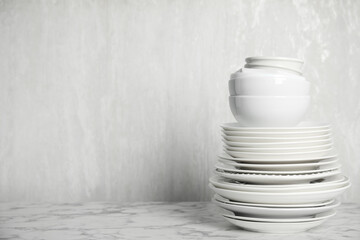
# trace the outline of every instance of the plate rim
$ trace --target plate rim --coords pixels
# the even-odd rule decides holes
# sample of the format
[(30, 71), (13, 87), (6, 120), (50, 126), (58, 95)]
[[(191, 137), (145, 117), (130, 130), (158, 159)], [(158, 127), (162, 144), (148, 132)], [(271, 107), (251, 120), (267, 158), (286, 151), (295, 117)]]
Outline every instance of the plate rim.
[(313, 184), (299, 184), (299, 186), (295, 186), (293, 187), (289, 185), (283, 185), (282, 187), (278, 185), (260, 185), (252, 188), (250, 184), (238, 184), (238, 187), (234, 186), (237, 183), (227, 183), (216, 181), (218, 180), (210, 177), (209, 182), (215, 187), (221, 189), (225, 189), (233, 191), (255, 192), (262, 193), (260, 192), (269, 193), (274, 193), (278, 192), (282, 193), (298, 191), (303, 192), (316, 192), (320, 190), (328, 189), (335, 189), (347, 185), (350, 181), (349, 179), (343, 176), (344, 177), (338, 180), (339, 181), (335, 181)]
[[(315, 185), (323, 185), (323, 187), (328, 186), (340, 184), (349, 183), (350, 179), (347, 177), (343, 175), (339, 175), (340, 179), (338, 179), (334, 181), (315, 183), (317, 184), (311, 184), (307, 183), (303, 184), (296, 184), (296, 186), (293, 186), (293, 184), (273, 185), (267, 185), (261, 184), (254, 186), (251, 184), (242, 183), (240, 184), (227, 182), (223, 183), (218, 181), (218, 179), (223, 177), (221, 177), (217, 175), (214, 175), (209, 178), (209, 182), (215, 186), (213, 182), (224, 185), (236, 185), (248, 188), (252, 186), (255, 189), (262, 189), (266, 188), (269, 190), (283, 190), (283, 191), (291, 188), (292, 189), (305, 189), (310, 187), (310, 189), (316, 186), (316, 187), (320, 187)], [(228, 189), (231, 190), (237, 191), (238, 190), (232, 189)], [(226, 189), (228, 188), (223, 188)]]
[[(317, 136), (297, 137), (290, 137), (292, 138), (284, 137), (256, 137), (250, 136), (252, 137), (236, 136), (231, 136), (223, 134), (221, 134), (222, 137), (226, 139), (228, 137), (244, 139), (249, 139), (253, 140), (257, 139), (274, 140), (282, 140), (286, 141), (292, 139), (290, 140), (294, 140), (301, 139), (299, 140), (318, 139), (332, 139), (332, 133), (328, 133), (330, 134), (326, 134)], [(261, 142), (264, 143), (270, 143), (268, 142)], [(241, 140), (240, 142), (242, 142)]]
[[(292, 207), (301, 208), (312, 206), (316, 207), (317, 206), (324, 206), (332, 203), (336, 200), (335, 199), (331, 199), (326, 201), (317, 203), (311, 203), (293, 204), (280, 204), (262, 203), (257, 203), (239, 202), (232, 202), (232, 204), (237, 205), (242, 205), (258, 207), (257, 206), (276, 208)], [(214, 194), (214, 198), (222, 198), (228, 201), (230, 201), (230, 200), (216, 193)]]
[[(327, 129), (324, 129), (315, 131), (297, 132), (252, 132), (248, 131), (246, 132), (234, 131), (230, 131), (222, 129), (220, 130), (227, 136), (244, 136), (242, 135), (228, 135), (227, 133), (239, 133), (246, 135), (246, 134), (251, 136), (249, 137), (252, 137), (252, 135), (261, 135), (261, 137), (266, 137), (269, 135), (300, 135), (304, 134), (305, 136), (309, 134), (327, 133), (331, 133), (332, 132), (331, 128)], [(319, 134), (319, 136), (328, 135), (326, 134)], [(312, 134), (311, 136), (313, 136)], [(315, 136), (317, 136), (316, 134)]]
[[(273, 234), (293, 234), (303, 232), (316, 227), (320, 225), (325, 221), (328, 219), (316, 220), (318, 221), (300, 222), (295, 223), (293, 222), (283, 223), (261, 222), (249, 221), (233, 219), (234, 218), (228, 218), (223, 216), (223, 218), (227, 220), (230, 223), (245, 230), (255, 232)], [(296, 228), (286, 231), (276, 230), (279, 229), (284, 229), (286, 226), (286, 229), (293, 227), (294, 226), (296, 226)], [(270, 229), (274, 229), (275, 227), (275, 230), (268, 230)]]
[[(232, 146), (227, 143), (241, 143), (247, 145), (283, 145), (288, 144), (292, 145), (307, 143), (313, 144), (314, 142), (315, 144), (319, 142), (328, 142), (333, 143), (333, 142), (332, 138), (328, 139), (323, 139), (312, 141), (304, 141), (286, 142), (264, 142), (260, 143), (256, 142), (236, 142), (227, 140), (224, 138), (220, 139), (227, 145), (230, 146)], [(321, 145), (325, 145), (323, 144), (318, 144)], [(253, 147), (256, 148), (257, 146)]]
[[(241, 216), (222, 214), (225, 218), (226, 217), (234, 219), (249, 221), (265, 222), (278, 223), (285, 223), (290, 222), (294, 223), (307, 222), (322, 220), (329, 218), (335, 215), (336, 213), (337, 212), (333, 209), (331, 209), (331, 210), (323, 212), (324, 213), (315, 214), (315, 217), (309, 218), (298, 218), (300, 219), (292, 218), (261, 218)], [(316, 215), (322, 215), (324, 216), (316, 217)], [(324, 214), (329, 213), (326, 215)]]
[[(255, 159), (247, 158), (235, 158), (229, 155), (225, 152), (223, 152), (218, 155), (219, 158), (227, 159), (232, 161), (241, 162), (298, 162), (300, 161), (305, 162), (321, 160), (332, 158), (336, 158), (339, 156), (335, 153), (332, 154), (314, 158), (297, 158), (277, 159), (259, 159), (253, 158)], [(221, 155), (225, 155), (226, 156), (221, 156)]]
[[(289, 147), (283, 148), (278, 148), (272, 147), (268, 148), (258, 147), (251, 148), (247, 147), (238, 147), (228, 146), (225, 142), (224, 148), (228, 150), (230, 147), (231, 148), (242, 148), (247, 150), (250, 149), (258, 150), (262, 151), (273, 150), (283, 151), (281, 150), (288, 151), (304, 149), (312, 149), (318, 147), (329, 147), (325, 149), (332, 149), (333, 147), (333, 143), (331, 143), (320, 145), (308, 147), (303, 147), (287, 148)], [(247, 151), (240, 151), (241, 152), (249, 152)], [(229, 150), (229, 151), (233, 151), (235, 150)], [(238, 151), (236, 151), (236, 152), (240, 152)], [(254, 152), (255, 154), (255, 151)]]
[(255, 170), (251, 170), (231, 169), (227, 169), (223, 167), (219, 166), (218, 162), (214, 167), (217, 169), (221, 169), (227, 171), (233, 171), (237, 173), (252, 173), (256, 174), (273, 175), (292, 175), (307, 174), (318, 173), (322, 172), (331, 171), (339, 169), (341, 169), (342, 165), (339, 163), (332, 167), (327, 169), (305, 170), (297, 171), (267, 171)]
[(349, 182), (344, 186), (340, 188), (336, 188), (327, 190), (321, 190), (314, 192), (252, 192), (236, 190), (233, 190), (218, 188), (211, 184), (211, 188), (214, 188), (234, 193), (239, 193), (246, 194), (250, 195), (250, 194), (258, 196), (262, 195), (271, 196), (284, 196), (282, 195), (291, 196), (296, 196), (301, 195), (312, 194), (317, 193), (315, 194), (330, 193), (336, 191), (340, 191), (345, 190), (351, 186), (351, 183)]
[(250, 209), (267, 210), (275, 210), (281, 212), (292, 211), (296, 212), (300, 212), (304, 210), (316, 209), (323, 208), (331, 207), (334, 208), (339, 207), (341, 203), (338, 199), (334, 199), (334, 200), (329, 202), (329, 204), (318, 206), (297, 207), (286, 207), (276, 208), (272, 207), (256, 206), (251, 206), (235, 204), (230, 203), (221, 201), (213, 197), (212, 200), (215, 204), (221, 203), (222, 204), (233, 206), (237, 206), (246, 208)]
[[(336, 170), (310, 174), (286, 175), (267, 174), (269, 175), (261, 174), (239, 173), (231, 173), (216, 171), (215, 169), (214, 174), (219, 175), (223, 177), (231, 179), (244, 181), (244, 177), (247, 178), (248, 182), (251, 183), (262, 183), (265, 181), (271, 181), (272, 183), (271, 185), (276, 184), (274, 183), (281, 185), (285, 181), (290, 181), (297, 184), (304, 183), (302, 182), (318, 179), (333, 176), (341, 173), (340, 169)], [(238, 175), (236, 176), (233, 175)]]
[[(220, 158), (226, 159), (231, 161), (240, 162), (280, 162), (296, 162), (303, 161), (301, 162), (320, 161), (326, 159), (332, 158), (336, 158), (339, 156), (335, 153), (334, 153), (331, 155), (327, 155), (319, 157), (313, 158), (297, 158), (277, 159), (271, 159), (265, 158), (261, 159), (257, 158), (235, 158), (233, 157), (224, 152), (223, 152), (218, 155), (219, 159)], [(227, 157), (225, 154), (229, 155)], [(224, 155), (226, 156), (220, 156), (223, 155)]]
[(329, 151), (331, 151), (335, 149), (336, 148), (332, 147), (328, 149), (316, 150), (318, 151), (301, 152), (281, 153), (283, 152), (277, 153), (261, 153), (247, 152), (226, 150), (224, 151), (240, 153), (244, 154), (248, 154), (253, 155), (253, 154), (258, 155), (282, 155), (280, 156), (289, 155), (299, 155), (304, 154), (319, 153)]
[[(220, 127), (223, 129), (227, 129), (225, 128), (231, 129), (228, 131), (246, 131), (250, 130), (250, 131), (254, 130), (256, 131), (261, 130), (259, 131), (266, 130), (278, 130), (282, 131), (287, 130), (303, 130), (319, 129), (327, 128), (331, 129), (332, 125), (330, 123), (326, 123), (318, 121), (304, 121), (300, 123), (297, 125), (304, 124), (324, 124), (324, 125), (304, 127), (299, 126), (291, 127), (254, 127), (238, 126), (240, 127), (232, 126), (227, 126), (225, 125), (232, 124), (240, 124), (237, 122), (229, 122), (220, 124)], [(235, 130), (230, 130), (233, 129)]]
[(337, 172), (341, 172), (339, 169), (328, 171), (317, 173), (299, 174), (284, 175), (278, 174), (264, 174), (246, 173), (232, 173), (228, 171), (229, 172), (220, 172), (215, 169), (215, 173), (236, 174), (234, 175), (248, 175), (262, 177), (268, 178), (271, 177), (288, 178), (292, 178), (292, 179), (297, 177), (301, 178), (298, 180), (307, 179), (309, 178), (303, 178), (305, 177), (313, 175), (324, 175), (324, 173)]
[[(245, 165), (244, 167), (252, 167), (256, 166), (259, 167), (263, 167), (265, 168), (269, 166), (274, 167), (288, 167), (292, 166), (293, 167), (303, 167), (320, 166), (330, 164), (332, 164), (340, 159), (336, 158), (332, 160), (331, 161), (332, 158), (325, 159), (318, 162), (314, 162), (296, 163), (282, 163), (284, 164), (278, 163), (259, 164), (247, 163), (248, 162), (243, 163), (239, 163), (239, 162), (221, 158), (219, 158), (218, 161), (222, 162), (220, 161), (233, 162), (231, 163), (222, 163), (234, 166)], [(326, 162), (325, 163), (326, 160), (330, 160)], [(290, 166), (286, 166), (289, 165), (291, 165)]]

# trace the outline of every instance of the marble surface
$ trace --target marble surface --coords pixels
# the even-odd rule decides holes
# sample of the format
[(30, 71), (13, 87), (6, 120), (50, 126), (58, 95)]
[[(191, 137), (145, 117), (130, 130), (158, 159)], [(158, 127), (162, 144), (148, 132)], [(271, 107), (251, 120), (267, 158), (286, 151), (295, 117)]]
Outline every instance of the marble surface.
[(48, 1), (0, 0), (0, 201), (31, 201), (68, 202), (101, 201), (129, 202), (140, 201), (209, 201), (212, 194), (206, 184), (222, 147), (219, 124), (234, 121), (228, 105), (228, 81), (230, 74), (242, 66), (246, 57), (257, 55), (297, 57), (305, 60), (304, 75), (311, 83), (312, 106), (308, 115), (332, 123), (343, 172), (351, 179), (353, 186), (342, 197), (343, 201), (360, 202), (360, 6), (360, 0), (330, 0), (324, 1), (302, 0), (126, 0), (54, 0)]
[(220, 217), (218, 209), (210, 202), (148, 203), (140, 203), (122, 204), (97, 202), (96, 203), (61, 204), (0, 203), (0, 239), (60, 239), (64, 240), (71, 239), (105, 239), (200, 239), (242, 239), (247, 240), (256, 239), (260, 240), (265, 239), (273, 240), (288, 239), (296, 240), (317, 239), (337, 240), (346, 239), (360, 239), (360, 204), (344, 204), (339, 207), (337, 215), (328, 220), (322, 225), (306, 232), (294, 234), (267, 234), (248, 232), (230, 224)]

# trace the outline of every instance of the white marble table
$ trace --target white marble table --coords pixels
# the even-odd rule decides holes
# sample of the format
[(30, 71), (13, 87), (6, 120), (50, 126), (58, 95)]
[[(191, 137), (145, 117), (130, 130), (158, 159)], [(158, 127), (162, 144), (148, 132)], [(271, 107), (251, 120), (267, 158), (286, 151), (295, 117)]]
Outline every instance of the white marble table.
[(100, 239), (104, 240), (109, 239), (216, 239), (274, 239), (279, 240), (284, 239), (288, 240), (321, 239), (333, 240), (348, 239), (360, 239), (360, 205), (354, 204), (344, 204), (339, 208), (336, 216), (330, 219), (322, 225), (307, 232), (289, 235), (263, 234), (244, 231), (228, 223), (218, 215), (218, 210), (213, 204), (206, 202), (183, 202), (181, 203), (134, 203), (130, 204), (102, 203), (60, 204), (0, 203), (0, 239)]

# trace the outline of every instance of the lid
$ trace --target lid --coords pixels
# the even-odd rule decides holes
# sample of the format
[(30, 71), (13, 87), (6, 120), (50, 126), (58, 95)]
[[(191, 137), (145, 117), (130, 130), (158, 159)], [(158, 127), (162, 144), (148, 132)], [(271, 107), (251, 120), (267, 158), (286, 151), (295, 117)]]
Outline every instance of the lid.
[(266, 69), (265, 69), (245, 68), (242, 68), (231, 74), (230, 79), (231, 80), (235, 79), (239, 79), (239, 78), (251, 75), (252, 76), (259, 76), (263, 77), (263, 76), (280, 78), (284, 78), (284, 77), (288, 78), (302, 80), (306, 80), (303, 76), (293, 73), (289, 71), (285, 71), (280, 69), (270, 69), (272, 68)]
[(287, 61), (291, 61), (303, 63), (305, 61), (295, 58), (279, 57), (266, 57), (260, 56), (256, 56), (254, 57), (249, 57), (245, 59), (246, 63), (249, 63), (255, 60), (272, 60)]

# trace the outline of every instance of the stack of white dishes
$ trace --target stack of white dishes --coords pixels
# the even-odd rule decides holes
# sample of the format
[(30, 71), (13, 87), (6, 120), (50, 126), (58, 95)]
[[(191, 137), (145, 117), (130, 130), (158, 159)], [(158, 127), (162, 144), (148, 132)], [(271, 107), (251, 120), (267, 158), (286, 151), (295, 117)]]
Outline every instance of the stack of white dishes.
[[(243, 112), (239, 115), (240, 123), (228, 123), (221, 125), (224, 145), (224, 152), (219, 155), (218, 162), (215, 167), (214, 175), (210, 179), (210, 188), (216, 193), (212, 201), (222, 209), (224, 218), (233, 224), (247, 230), (272, 233), (290, 233), (304, 231), (319, 225), (330, 217), (335, 215), (335, 209), (340, 203), (336, 198), (350, 186), (349, 180), (341, 174), (341, 167), (334, 149), (331, 128), (328, 124), (317, 122), (295, 122), (296, 126), (280, 126), (281, 118), (269, 123), (266, 115), (257, 115), (257, 124), (251, 124), (243, 120)], [(229, 83), (231, 93), (243, 93), (244, 86), (234, 92), (234, 85)], [(277, 73), (275, 68), (271, 73), (270, 79), (273, 79), (273, 72)], [(285, 72), (292, 77), (296, 74)], [(265, 65), (265, 62), (253, 65)], [(277, 94), (285, 93), (280, 90)], [(261, 79), (266, 82), (266, 77)], [(261, 69), (265, 75), (265, 70)]]

